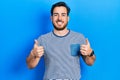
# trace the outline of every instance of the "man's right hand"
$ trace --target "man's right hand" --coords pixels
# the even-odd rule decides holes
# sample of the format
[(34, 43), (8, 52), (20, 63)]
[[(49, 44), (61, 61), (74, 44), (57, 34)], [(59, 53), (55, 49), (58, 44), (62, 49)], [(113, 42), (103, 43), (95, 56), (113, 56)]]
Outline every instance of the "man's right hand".
[(43, 46), (38, 46), (38, 42), (39, 41), (35, 40), (34, 49), (33, 47), (32, 54), (37, 58), (41, 58), (39, 57), (43, 56), (44, 52), (44, 50)]

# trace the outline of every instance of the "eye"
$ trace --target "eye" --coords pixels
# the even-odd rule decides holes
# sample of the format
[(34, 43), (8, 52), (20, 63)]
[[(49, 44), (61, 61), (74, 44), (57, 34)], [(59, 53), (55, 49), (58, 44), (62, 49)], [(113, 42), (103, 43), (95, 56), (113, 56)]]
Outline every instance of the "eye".
[(65, 16), (65, 14), (62, 14), (62, 16)]
[(58, 14), (53, 14), (53, 16), (58, 16)]
[(62, 14), (62, 16), (66, 16), (68, 14), (63, 13), (65, 14)]

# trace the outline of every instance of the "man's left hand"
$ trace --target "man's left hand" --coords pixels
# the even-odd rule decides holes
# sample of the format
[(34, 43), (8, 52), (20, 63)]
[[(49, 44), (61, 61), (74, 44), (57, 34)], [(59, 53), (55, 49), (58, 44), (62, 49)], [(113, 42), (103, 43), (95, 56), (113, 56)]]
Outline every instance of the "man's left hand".
[(89, 56), (91, 54), (92, 50), (90, 46), (90, 44), (87, 38), (86, 40), (86, 44), (80, 46), (80, 51), (83, 56)]

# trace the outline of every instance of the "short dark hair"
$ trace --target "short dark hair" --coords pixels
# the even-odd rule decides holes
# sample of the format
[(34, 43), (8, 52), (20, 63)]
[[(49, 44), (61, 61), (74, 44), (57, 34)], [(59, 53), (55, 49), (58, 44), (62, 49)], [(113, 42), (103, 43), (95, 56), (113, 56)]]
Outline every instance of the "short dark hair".
[(62, 6), (66, 8), (67, 10), (67, 15), (69, 15), (70, 11), (70, 9), (68, 5), (64, 2), (58, 2), (54, 4), (53, 3), (51, 10), (51, 17), (53, 15), (53, 11), (55, 7), (59, 7)]

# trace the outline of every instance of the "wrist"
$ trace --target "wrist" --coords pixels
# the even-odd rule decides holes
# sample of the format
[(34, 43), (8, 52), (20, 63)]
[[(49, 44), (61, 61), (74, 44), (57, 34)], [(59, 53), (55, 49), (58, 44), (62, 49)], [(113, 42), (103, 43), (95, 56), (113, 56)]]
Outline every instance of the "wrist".
[(34, 53), (34, 50), (31, 50), (31, 58), (32, 56), (35, 60), (36, 57)]
[(94, 54), (94, 50), (92, 50), (89, 56), (90, 57), (92, 57)]
[(31, 50), (31, 54), (34, 59), (39, 58), (42, 56), (38, 56), (35, 50), (33, 50), (35, 49)]

